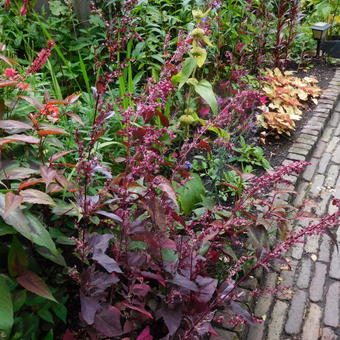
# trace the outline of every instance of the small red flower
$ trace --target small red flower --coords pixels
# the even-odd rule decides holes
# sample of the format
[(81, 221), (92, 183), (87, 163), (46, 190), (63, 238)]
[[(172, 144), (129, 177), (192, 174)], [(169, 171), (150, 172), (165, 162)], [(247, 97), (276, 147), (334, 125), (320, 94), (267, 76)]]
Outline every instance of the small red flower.
[(210, 108), (208, 107), (204, 107), (199, 110), (200, 117), (205, 118), (209, 116), (210, 112)]
[(8, 9), (10, 5), (11, 1), (12, 0), (5, 0), (4, 7), (6, 9)]
[(23, 91), (27, 91), (29, 88), (29, 84), (27, 83), (21, 82), (16, 85), (19, 89)]
[(12, 78), (16, 76), (18, 73), (15, 69), (11, 68), (6, 68), (4, 71), (4, 76), (9, 77), (7, 78)]
[(269, 101), (267, 97), (265, 96), (261, 97), (260, 98), (260, 102), (263, 104), (267, 104)]
[(26, 70), (26, 74), (36, 73), (38, 71), (43, 67), (50, 55), (53, 47), (55, 45), (54, 41), (50, 40), (49, 39), (47, 48), (44, 49), (40, 51), (30, 67)]
[(59, 112), (59, 108), (56, 106), (52, 104), (46, 104), (44, 108), (44, 109), (41, 110), (40, 113), (47, 116), (51, 115), (54, 118), (58, 118)]
[(28, 0), (24, 0), (23, 3), (23, 5), (20, 10), (20, 14), (21, 16), (25, 16), (27, 13)]

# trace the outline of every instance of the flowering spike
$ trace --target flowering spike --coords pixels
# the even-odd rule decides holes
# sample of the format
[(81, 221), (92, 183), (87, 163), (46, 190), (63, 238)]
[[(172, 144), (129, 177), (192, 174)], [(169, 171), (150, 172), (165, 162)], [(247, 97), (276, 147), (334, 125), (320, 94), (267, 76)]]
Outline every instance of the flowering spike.
[(21, 16), (25, 16), (27, 13), (28, 0), (23, 0), (23, 5), (20, 10), (20, 14)]
[(36, 73), (36, 72), (40, 70), (47, 61), (47, 60), (51, 53), (52, 49), (52, 48), (55, 44), (54, 41), (50, 40), (49, 39), (47, 48), (44, 49), (40, 51), (38, 55), (30, 67), (26, 72), (26, 74)]

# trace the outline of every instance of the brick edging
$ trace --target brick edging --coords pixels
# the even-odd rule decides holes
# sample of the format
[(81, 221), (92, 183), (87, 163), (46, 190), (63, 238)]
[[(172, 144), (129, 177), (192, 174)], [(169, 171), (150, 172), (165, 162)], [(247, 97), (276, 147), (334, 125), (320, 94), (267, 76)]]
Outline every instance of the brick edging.
[[(337, 68), (333, 77), (327, 89), (321, 94), (318, 104), (314, 110), (311, 118), (306, 122), (301, 131), (299, 136), (289, 149), (286, 159), (283, 161), (282, 165), (286, 165), (293, 161), (309, 161), (314, 150), (321, 136), (324, 132), (328, 122), (335, 111), (338, 100), (340, 100), (340, 68)], [(261, 327), (256, 334), (252, 334), (250, 339), (248, 336), (249, 328), (245, 326), (237, 332), (240, 340), (262, 340), (264, 336), (264, 327)], [(272, 281), (268, 272), (266, 281), (262, 269), (256, 276), (257, 286), (264, 287), (265, 281), (273, 284), (273, 289), (275, 286), (275, 282), (270, 282)], [(292, 185), (289, 189), (293, 190), (296, 189), (303, 174), (295, 176), (295, 175), (288, 176), (289, 181), (291, 181)], [(278, 199), (288, 203), (292, 200), (293, 195), (284, 193)], [(254, 299), (247, 304), (255, 307), (256, 300)], [(268, 304), (270, 307), (272, 297), (269, 297)], [(313, 162), (310, 166), (312, 168), (316, 166)], [(261, 309), (261, 305), (256, 307)]]
[[(308, 161), (326, 126), (328, 122), (331, 118), (336, 106), (337, 101), (340, 99), (340, 68), (337, 68), (333, 77), (327, 89), (321, 94), (318, 104), (314, 110), (312, 117), (305, 125), (301, 131), (300, 135), (290, 148), (286, 159), (282, 164), (284, 165), (292, 161)], [(295, 187), (297, 185), (301, 175), (297, 176), (290, 176), (290, 180)]]

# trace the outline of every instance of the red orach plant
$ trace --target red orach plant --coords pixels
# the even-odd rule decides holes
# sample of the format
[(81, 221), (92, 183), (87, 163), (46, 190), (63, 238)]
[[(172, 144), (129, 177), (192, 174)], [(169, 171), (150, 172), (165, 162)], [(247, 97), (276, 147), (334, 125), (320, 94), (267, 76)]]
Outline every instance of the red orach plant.
[[(180, 69), (183, 56), (188, 50), (188, 39), (184, 38), (179, 42), (177, 51), (166, 60), (158, 82), (149, 81), (143, 93), (133, 98), (134, 104), (122, 112), (124, 125), (120, 132), (126, 149), (125, 157), (118, 161), (125, 163), (124, 171), (116, 176), (104, 165), (94, 147), (99, 138), (106, 132), (106, 124), (112, 115), (105, 97), (105, 91), (94, 91), (96, 102), (96, 113), (89, 142), (85, 143), (78, 132), (79, 160), (76, 168), (79, 189), (75, 196), (83, 218), (75, 224), (79, 232), (76, 250), (81, 263), (78, 268), (73, 268), (70, 274), (80, 285), (81, 319), (85, 328), (78, 333), (79, 339), (89, 334), (94, 337), (125, 337), (129, 339), (182, 339), (187, 340), (200, 339), (206, 334), (217, 335), (212, 325), (221, 320), (216, 311), (222, 308), (234, 314), (228, 320), (230, 324), (258, 322), (237, 301), (240, 296), (240, 284), (259, 267), (269, 268), (272, 260), (279, 257), (303, 236), (303, 232), (289, 233), (285, 241), (270, 245), (265, 235), (275, 227), (285, 228), (288, 222), (304, 217), (304, 212), (276, 206), (274, 198), (281, 192), (277, 185), (289, 183), (284, 177), (294, 173), (301, 173), (306, 163), (295, 162), (269, 174), (253, 178), (241, 197), (230, 207), (216, 205), (206, 210), (201, 217), (194, 215), (184, 218), (181, 213), (174, 185), (182, 185), (191, 175), (185, 164), (188, 155), (195, 149), (210, 149), (210, 141), (206, 133), (209, 126), (232, 126), (232, 114), (241, 116), (239, 123), (248, 122), (248, 113), (255, 100), (260, 103), (260, 96), (250, 91), (240, 91), (233, 100), (221, 101), (222, 109), (219, 115), (206, 121), (206, 125), (199, 128), (194, 136), (185, 140), (176, 156), (172, 156), (170, 146), (176, 135), (163, 111), (169, 96), (175, 90), (170, 80)], [(339, 216), (338, 212), (306, 228), (306, 234), (323, 232), (337, 223)], [(227, 248), (243, 248), (241, 257), (235, 260)], [(103, 90), (114, 79), (112, 74), (101, 78)], [(211, 274), (219, 270), (224, 272), (224, 278), (221, 282)], [(250, 233), (254, 236), (252, 245), (246, 247), (245, 236)], [(100, 218), (96, 224), (92, 223), (94, 217)], [(241, 128), (236, 124), (235, 131)]]

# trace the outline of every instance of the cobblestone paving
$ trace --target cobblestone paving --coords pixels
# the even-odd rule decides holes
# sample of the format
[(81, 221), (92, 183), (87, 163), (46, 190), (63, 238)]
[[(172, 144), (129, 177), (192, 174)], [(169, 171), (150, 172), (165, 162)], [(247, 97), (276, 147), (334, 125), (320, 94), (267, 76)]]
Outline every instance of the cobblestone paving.
[[(307, 237), (303, 243), (297, 244), (287, 255), (291, 270), (283, 264), (277, 264), (277, 271), (265, 274), (265, 289), (272, 289), (279, 286), (290, 286), (291, 288), (287, 291), (277, 293), (276, 296), (264, 295), (259, 298), (255, 307), (255, 316), (266, 320), (261, 324), (250, 328), (246, 340), (340, 340), (340, 245), (338, 251), (327, 235)], [(330, 203), (332, 197), (340, 198), (340, 99), (322, 134), (320, 129), (320, 139), (309, 131), (313, 129), (313, 120), (305, 127), (288, 158), (300, 160), (300, 155), (307, 158), (311, 163), (302, 176), (297, 188), (298, 193), (293, 202), (297, 207), (304, 198), (312, 201), (311, 209), (320, 216), (327, 212), (332, 213), (334, 208)], [(296, 222), (293, 227), (297, 231), (309, 222), (302, 220)], [(309, 147), (304, 147), (318, 140), (312, 155), (308, 154)], [(335, 231), (338, 243), (340, 241), (340, 227)], [(323, 100), (326, 114), (329, 109), (327, 100)], [(340, 87), (340, 79), (333, 84)], [(313, 118), (316, 124), (318, 120)]]

